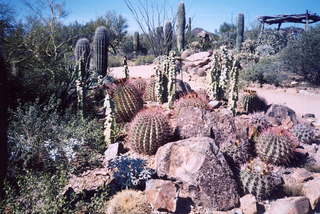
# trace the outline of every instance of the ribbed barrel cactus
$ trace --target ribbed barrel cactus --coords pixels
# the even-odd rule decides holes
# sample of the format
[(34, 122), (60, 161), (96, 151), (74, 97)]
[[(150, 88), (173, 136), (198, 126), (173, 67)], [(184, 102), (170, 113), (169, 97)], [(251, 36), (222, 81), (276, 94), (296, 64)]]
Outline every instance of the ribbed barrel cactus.
[(185, 10), (185, 6), (183, 2), (180, 2), (178, 6), (177, 19), (177, 33), (176, 31), (177, 39), (177, 48), (180, 53), (184, 50), (185, 42), (185, 31), (186, 25)]
[(168, 119), (160, 108), (149, 108), (151, 109), (146, 109), (139, 112), (135, 117), (130, 126), (129, 137), (129, 141), (133, 148), (136, 152), (144, 154), (151, 155), (155, 154), (159, 147), (163, 145), (168, 142), (170, 138), (172, 133)]
[(178, 114), (182, 108), (188, 107), (190, 106), (199, 108), (203, 109), (207, 109), (208, 108), (208, 104), (207, 100), (206, 100), (202, 98), (196, 93), (192, 92), (192, 93), (187, 94), (184, 96), (178, 99), (174, 104), (174, 108), (177, 113)]
[(294, 155), (294, 146), (293, 139), (286, 130), (279, 128), (269, 128), (269, 129), (260, 134), (256, 141), (255, 148), (256, 146), (256, 152), (259, 157), (264, 161), (270, 163), (278, 165), (286, 165), (290, 163), (293, 159)]
[(144, 101), (148, 101), (157, 102), (158, 99), (156, 91), (156, 84), (157, 80), (154, 78), (153, 78), (149, 80), (146, 85), (144, 95), (143, 93), (143, 97)]
[(266, 110), (267, 109), (267, 105), (264, 99), (263, 99), (257, 95), (255, 91), (249, 92), (251, 93), (246, 93), (242, 96), (241, 101), (241, 105), (243, 109), (244, 112), (246, 113), (261, 112)]
[(133, 86), (127, 83), (121, 83), (114, 89), (112, 97), (115, 107), (115, 112), (116, 122), (129, 122), (135, 115), (143, 106), (143, 101), (140, 94), (137, 89)]
[(315, 141), (316, 137), (316, 129), (310, 125), (304, 124), (296, 124), (291, 130), (293, 134), (300, 142), (308, 144), (312, 144)]
[(93, 42), (94, 58), (94, 65), (98, 75), (105, 76), (106, 74), (108, 63), (108, 32), (106, 28), (107, 27), (101, 26), (96, 29)]
[(283, 184), (283, 181), (281, 177), (273, 173), (272, 170), (271, 166), (267, 165), (256, 159), (255, 160), (243, 166), (240, 172), (240, 179), (244, 192), (246, 192), (252, 194), (256, 196), (258, 200), (261, 200), (269, 198), (274, 191)]

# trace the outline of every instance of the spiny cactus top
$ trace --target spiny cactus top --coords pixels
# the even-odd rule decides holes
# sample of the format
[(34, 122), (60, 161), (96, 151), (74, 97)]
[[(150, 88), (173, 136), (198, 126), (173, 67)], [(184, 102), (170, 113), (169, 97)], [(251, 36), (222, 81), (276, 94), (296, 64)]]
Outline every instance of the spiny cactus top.
[(149, 108), (151, 109), (146, 109), (139, 112), (135, 117), (131, 124), (129, 134), (129, 141), (132, 146), (134, 150), (140, 153), (151, 155), (155, 154), (159, 147), (163, 145), (169, 141), (171, 134), (171, 130), (169, 122), (167, 118), (164, 114), (162, 109), (158, 108)]
[(277, 187), (282, 185), (283, 181), (281, 177), (276, 175), (272, 172), (272, 167), (266, 164), (261, 162), (259, 159), (255, 159), (255, 160), (243, 166), (240, 172), (240, 178), (243, 190), (247, 192), (256, 196), (258, 200), (260, 200), (268, 198)]
[(289, 164), (292, 160), (294, 155), (294, 146), (293, 139), (287, 131), (283, 129), (277, 127), (275, 128), (270, 128), (262, 133), (256, 140), (256, 151), (258, 156), (263, 160), (269, 163), (280, 165), (285, 165)]
[(292, 131), (293, 134), (300, 142), (308, 144), (312, 144), (315, 140), (316, 136), (316, 129), (310, 125), (304, 124), (298, 124), (294, 126), (291, 131)]
[(90, 47), (89, 40), (86, 38), (82, 38), (78, 40), (75, 47), (75, 57), (76, 61), (79, 61), (81, 58), (81, 56), (84, 60), (86, 62), (90, 53)]
[(191, 106), (204, 109), (208, 108), (208, 102), (199, 96), (198, 95), (197, 93), (193, 92), (191, 93), (189, 93), (182, 97), (177, 100), (174, 104), (174, 108), (177, 113), (179, 113), (182, 108)]
[(266, 110), (267, 106), (265, 100), (258, 96), (255, 91), (250, 91), (249, 93), (247, 92), (244, 93), (241, 99), (241, 104), (244, 112), (246, 113), (261, 112)]
[(108, 32), (106, 28), (107, 27), (101, 26), (96, 29), (93, 42), (94, 54), (94, 62), (96, 69), (97, 73), (100, 75), (105, 76), (108, 64)]

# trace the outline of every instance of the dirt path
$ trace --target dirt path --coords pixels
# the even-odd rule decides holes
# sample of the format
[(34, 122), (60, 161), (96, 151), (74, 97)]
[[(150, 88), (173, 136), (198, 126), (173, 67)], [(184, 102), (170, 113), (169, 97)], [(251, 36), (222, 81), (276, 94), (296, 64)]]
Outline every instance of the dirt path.
[[(280, 104), (285, 105), (293, 109), (300, 117), (304, 114), (309, 113), (315, 114), (317, 119), (320, 120), (320, 94), (317, 95), (305, 93), (302, 93), (303, 91), (298, 92), (296, 89), (274, 89), (258, 88), (254, 88), (260, 96), (264, 97), (268, 104)], [(132, 77), (140, 77), (147, 78), (151, 77), (154, 73), (152, 65), (143, 65), (141, 66), (129, 66), (129, 75)], [(190, 82), (189, 83), (193, 89), (204, 88), (205, 78), (201, 78), (194, 76), (190, 79), (193, 79), (190, 81), (189, 75), (184, 75), (184, 81)], [(119, 78), (123, 78), (124, 76), (123, 67), (118, 67), (114, 68), (111, 68), (111, 72), (114, 77)]]

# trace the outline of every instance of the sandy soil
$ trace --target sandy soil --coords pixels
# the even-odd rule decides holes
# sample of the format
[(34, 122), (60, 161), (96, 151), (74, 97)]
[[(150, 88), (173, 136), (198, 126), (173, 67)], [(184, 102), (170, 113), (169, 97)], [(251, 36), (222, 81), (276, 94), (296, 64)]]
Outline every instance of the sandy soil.
[[(309, 113), (315, 114), (318, 121), (320, 118), (320, 93), (316, 94), (307, 93), (306, 91), (300, 91), (294, 88), (286, 89), (262, 88), (253, 88), (260, 96), (264, 97), (269, 104), (282, 104), (287, 106), (293, 109), (300, 117), (304, 114)], [(143, 65), (141, 66), (129, 66), (129, 75), (132, 77), (139, 77), (148, 78), (154, 74), (153, 65)], [(206, 83), (206, 79), (194, 76), (184, 74), (183, 80), (189, 83), (193, 89), (203, 88)], [(111, 72), (114, 77), (120, 78), (124, 77), (123, 67), (114, 67), (116, 68), (111, 68)]]

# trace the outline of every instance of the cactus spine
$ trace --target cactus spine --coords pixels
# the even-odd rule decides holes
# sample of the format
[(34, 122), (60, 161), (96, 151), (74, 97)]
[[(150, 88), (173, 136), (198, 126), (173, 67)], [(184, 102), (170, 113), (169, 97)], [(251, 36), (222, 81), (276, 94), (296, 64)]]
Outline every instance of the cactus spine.
[(178, 68), (175, 62), (175, 58), (176, 54), (174, 51), (171, 51), (169, 55), (169, 61), (168, 86), (168, 100), (169, 108), (172, 108), (173, 106), (174, 98), (176, 90), (176, 80), (177, 70)]
[(77, 108), (83, 118), (85, 115), (85, 106), (86, 102), (87, 86), (86, 81), (87, 83), (89, 61), (90, 47), (89, 40), (85, 38), (82, 38), (77, 41), (75, 48), (75, 58), (76, 62), (75, 69), (77, 73), (76, 87), (77, 95)]
[(108, 63), (108, 35), (106, 27), (102, 26), (101, 26), (96, 29), (93, 42), (94, 56), (94, 63), (97, 74), (103, 76), (103, 78), (106, 74)]
[(185, 30), (186, 26), (185, 11), (185, 6), (183, 2), (180, 2), (178, 6), (177, 19), (177, 49), (180, 53), (184, 50), (185, 42)]
[(104, 131), (105, 143), (108, 144), (114, 143), (114, 134), (115, 116), (115, 110), (114, 103), (108, 91), (106, 91), (105, 95), (104, 104), (105, 114)]
[(140, 49), (140, 39), (139, 32), (135, 32), (133, 36), (133, 47), (135, 54), (139, 54), (138, 53)]
[(238, 14), (237, 31), (236, 43), (236, 47), (237, 51), (240, 51), (241, 50), (241, 46), (244, 39), (244, 14), (240, 13), (241, 14)]
[(230, 75), (231, 77), (230, 82), (231, 80), (231, 86), (229, 94), (228, 105), (229, 108), (232, 112), (234, 116), (236, 114), (237, 104), (239, 92), (238, 87), (239, 87), (238, 82), (239, 84), (239, 77), (240, 63), (238, 59), (236, 58), (233, 63), (233, 64)]
[(164, 42), (165, 50), (165, 54), (168, 55), (172, 48), (173, 32), (172, 23), (169, 21), (165, 23), (164, 32)]
[(165, 115), (163, 114), (161, 109), (157, 108), (153, 108), (149, 109), (146, 109), (138, 113), (132, 122), (130, 127), (129, 136), (130, 143), (132, 144), (134, 150), (140, 153), (151, 155), (155, 154), (159, 147), (163, 145), (168, 142), (171, 135), (171, 130), (169, 122)]

